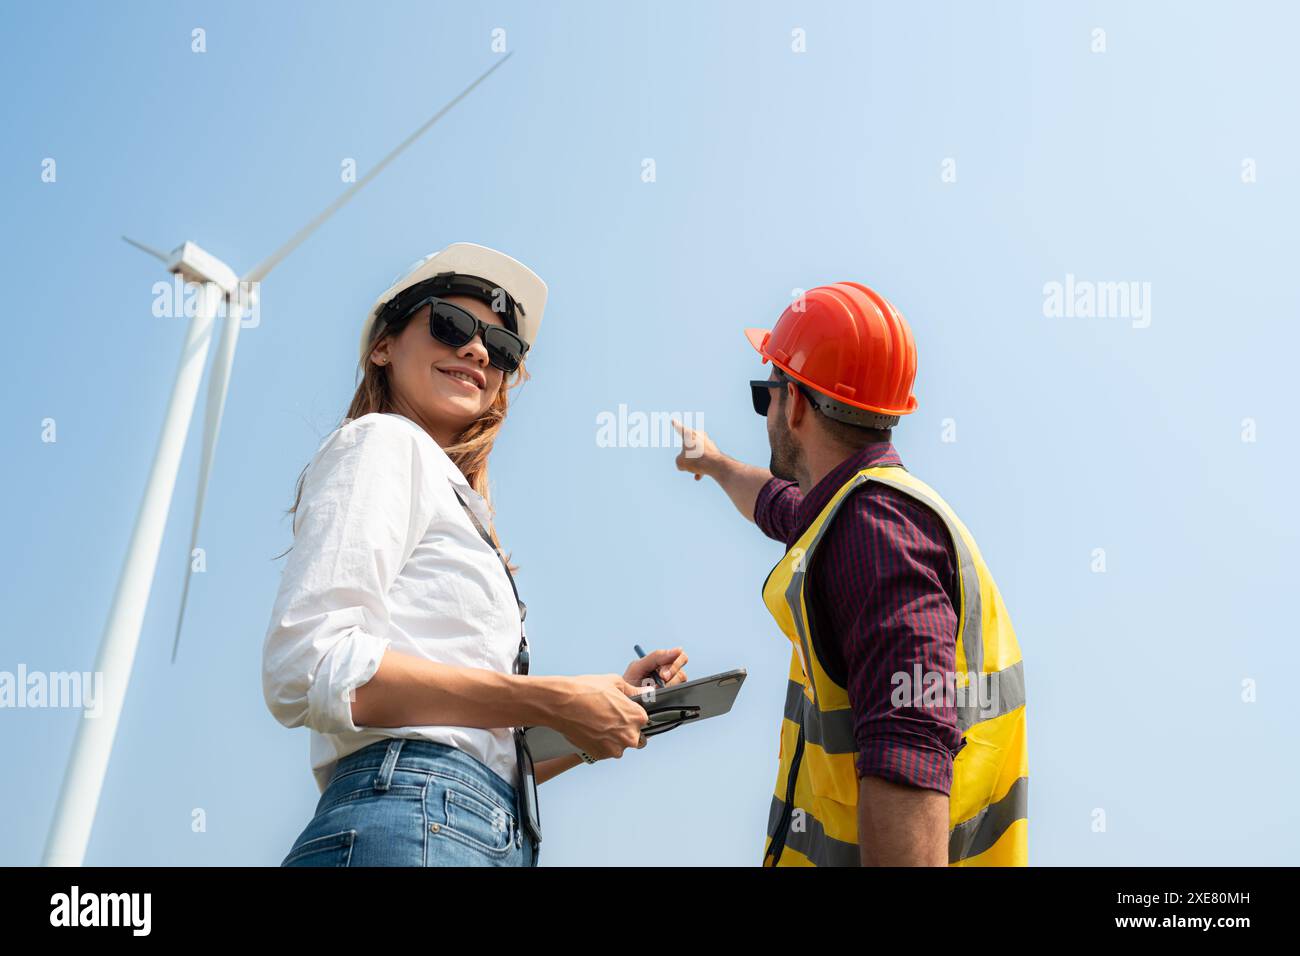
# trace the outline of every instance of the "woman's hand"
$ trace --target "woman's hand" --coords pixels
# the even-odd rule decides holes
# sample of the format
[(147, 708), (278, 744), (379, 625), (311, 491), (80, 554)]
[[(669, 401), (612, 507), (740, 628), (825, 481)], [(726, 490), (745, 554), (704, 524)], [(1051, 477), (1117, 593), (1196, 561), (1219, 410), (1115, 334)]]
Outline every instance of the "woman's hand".
[(627, 748), (641, 749), (647, 744), (641, 730), (649, 723), (646, 711), (640, 701), (645, 686), (655, 686), (652, 675), (657, 672), (666, 685), (685, 682), (688, 678), (682, 669), (689, 657), (679, 648), (656, 650), (630, 663), (624, 675), (588, 675), (564, 679), (567, 699), (550, 725), (594, 759), (620, 758)]
[(688, 661), (688, 656), (683, 652), (681, 647), (671, 649), (650, 651), (646, 656), (633, 661), (628, 666), (623, 676), (624, 681), (636, 687), (654, 686), (653, 675), (656, 671), (666, 685), (685, 682), (688, 678), (682, 669)]
[(597, 759), (621, 757), (625, 749), (644, 747), (646, 741), (641, 732), (648, 722), (647, 712), (635, 699), (641, 690), (615, 674), (564, 677), (564, 701), (556, 711), (550, 725), (583, 751)]

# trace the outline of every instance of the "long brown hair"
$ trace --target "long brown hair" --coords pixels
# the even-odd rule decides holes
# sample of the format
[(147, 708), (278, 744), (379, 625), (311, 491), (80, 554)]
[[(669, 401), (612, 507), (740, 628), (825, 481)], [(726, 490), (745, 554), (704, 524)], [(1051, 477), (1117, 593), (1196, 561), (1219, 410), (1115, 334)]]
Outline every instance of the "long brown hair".
[[(442, 449), (462, 473), (471, 487), (485, 499), (490, 516), (494, 514), (489, 491), (488, 458), (506, 417), (509, 404), (508, 392), (530, 378), (522, 361), (515, 373), (505, 375), (494, 399), (483, 415), (465, 428), (457, 437), (455, 443)], [(368, 356), (384, 335), (399, 335), (407, 322), (382, 324), (377, 321), (372, 328), (370, 348), (358, 368), (360, 380), (345, 416), (336, 429), (370, 412), (393, 412), (389, 367), (376, 365)], [(294, 516), (300, 504), (309, 462), (299, 474), (294, 503), (285, 513)], [(489, 520), (488, 531), (498, 551), (504, 554), (493, 520)], [(507, 555), (506, 560), (512, 573), (518, 570)], [(292, 546), (276, 558), (288, 553)]]

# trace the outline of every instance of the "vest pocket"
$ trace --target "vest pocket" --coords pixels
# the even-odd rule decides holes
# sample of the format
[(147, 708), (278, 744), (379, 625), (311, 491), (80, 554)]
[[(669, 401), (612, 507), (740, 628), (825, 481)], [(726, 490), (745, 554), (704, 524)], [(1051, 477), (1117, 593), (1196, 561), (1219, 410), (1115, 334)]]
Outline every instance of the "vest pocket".
[(801, 702), (806, 735), (810, 745), (805, 752), (803, 762), (809, 786), (815, 795), (846, 805), (857, 805), (858, 781), (856, 770), (856, 749), (854, 745), (851, 710), (844, 708), (821, 712), (807, 697)]
[(822, 797), (839, 804), (855, 806), (857, 802), (858, 781), (853, 761), (856, 756), (852, 754), (823, 756), (819, 753), (810, 761), (805, 753), (804, 767), (806, 771), (810, 788), (815, 796)]

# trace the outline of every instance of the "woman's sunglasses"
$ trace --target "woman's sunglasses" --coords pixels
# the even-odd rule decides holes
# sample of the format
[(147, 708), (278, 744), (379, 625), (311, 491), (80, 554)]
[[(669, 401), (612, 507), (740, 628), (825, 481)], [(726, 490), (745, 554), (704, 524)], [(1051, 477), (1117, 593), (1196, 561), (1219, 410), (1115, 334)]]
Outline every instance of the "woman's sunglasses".
[(472, 340), (475, 335), (481, 335), (491, 365), (508, 373), (516, 371), (529, 348), (528, 344), (517, 335), (504, 327), (487, 324), (466, 310), (435, 296), (431, 296), (418, 302), (404, 313), (403, 318), (416, 312), (426, 305), (430, 305), (429, 326), (431, 335), (438, 341), (454, 348), (462, 347)]

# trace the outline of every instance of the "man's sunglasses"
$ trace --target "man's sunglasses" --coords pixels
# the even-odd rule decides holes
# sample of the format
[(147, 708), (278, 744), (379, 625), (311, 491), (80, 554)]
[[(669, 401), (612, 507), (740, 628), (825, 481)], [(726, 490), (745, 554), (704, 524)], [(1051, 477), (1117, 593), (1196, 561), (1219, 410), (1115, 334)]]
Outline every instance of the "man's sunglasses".
[[(772, 389), (784, 387), (788, 379), (777, 371), (777, 378), (773, 379), (755, 380), (750, 381), (754, 411), (762, 417), (767, 417), (772, 395)], [(800, 383), (800, 390), (805, 391)]]
[(463, 347), (477, 335), (481, 335), (491, 365), (508, 373), (516, 371), (530, 346), (523, 339), (504, 327), (487, 324), (466, 310), (434, 295), (420, 301), (405, 311), (402, 318), (411, 315), (426, 305), (430, 305), (429, 326), (431, 335), (438, 341), (454, 348)]

